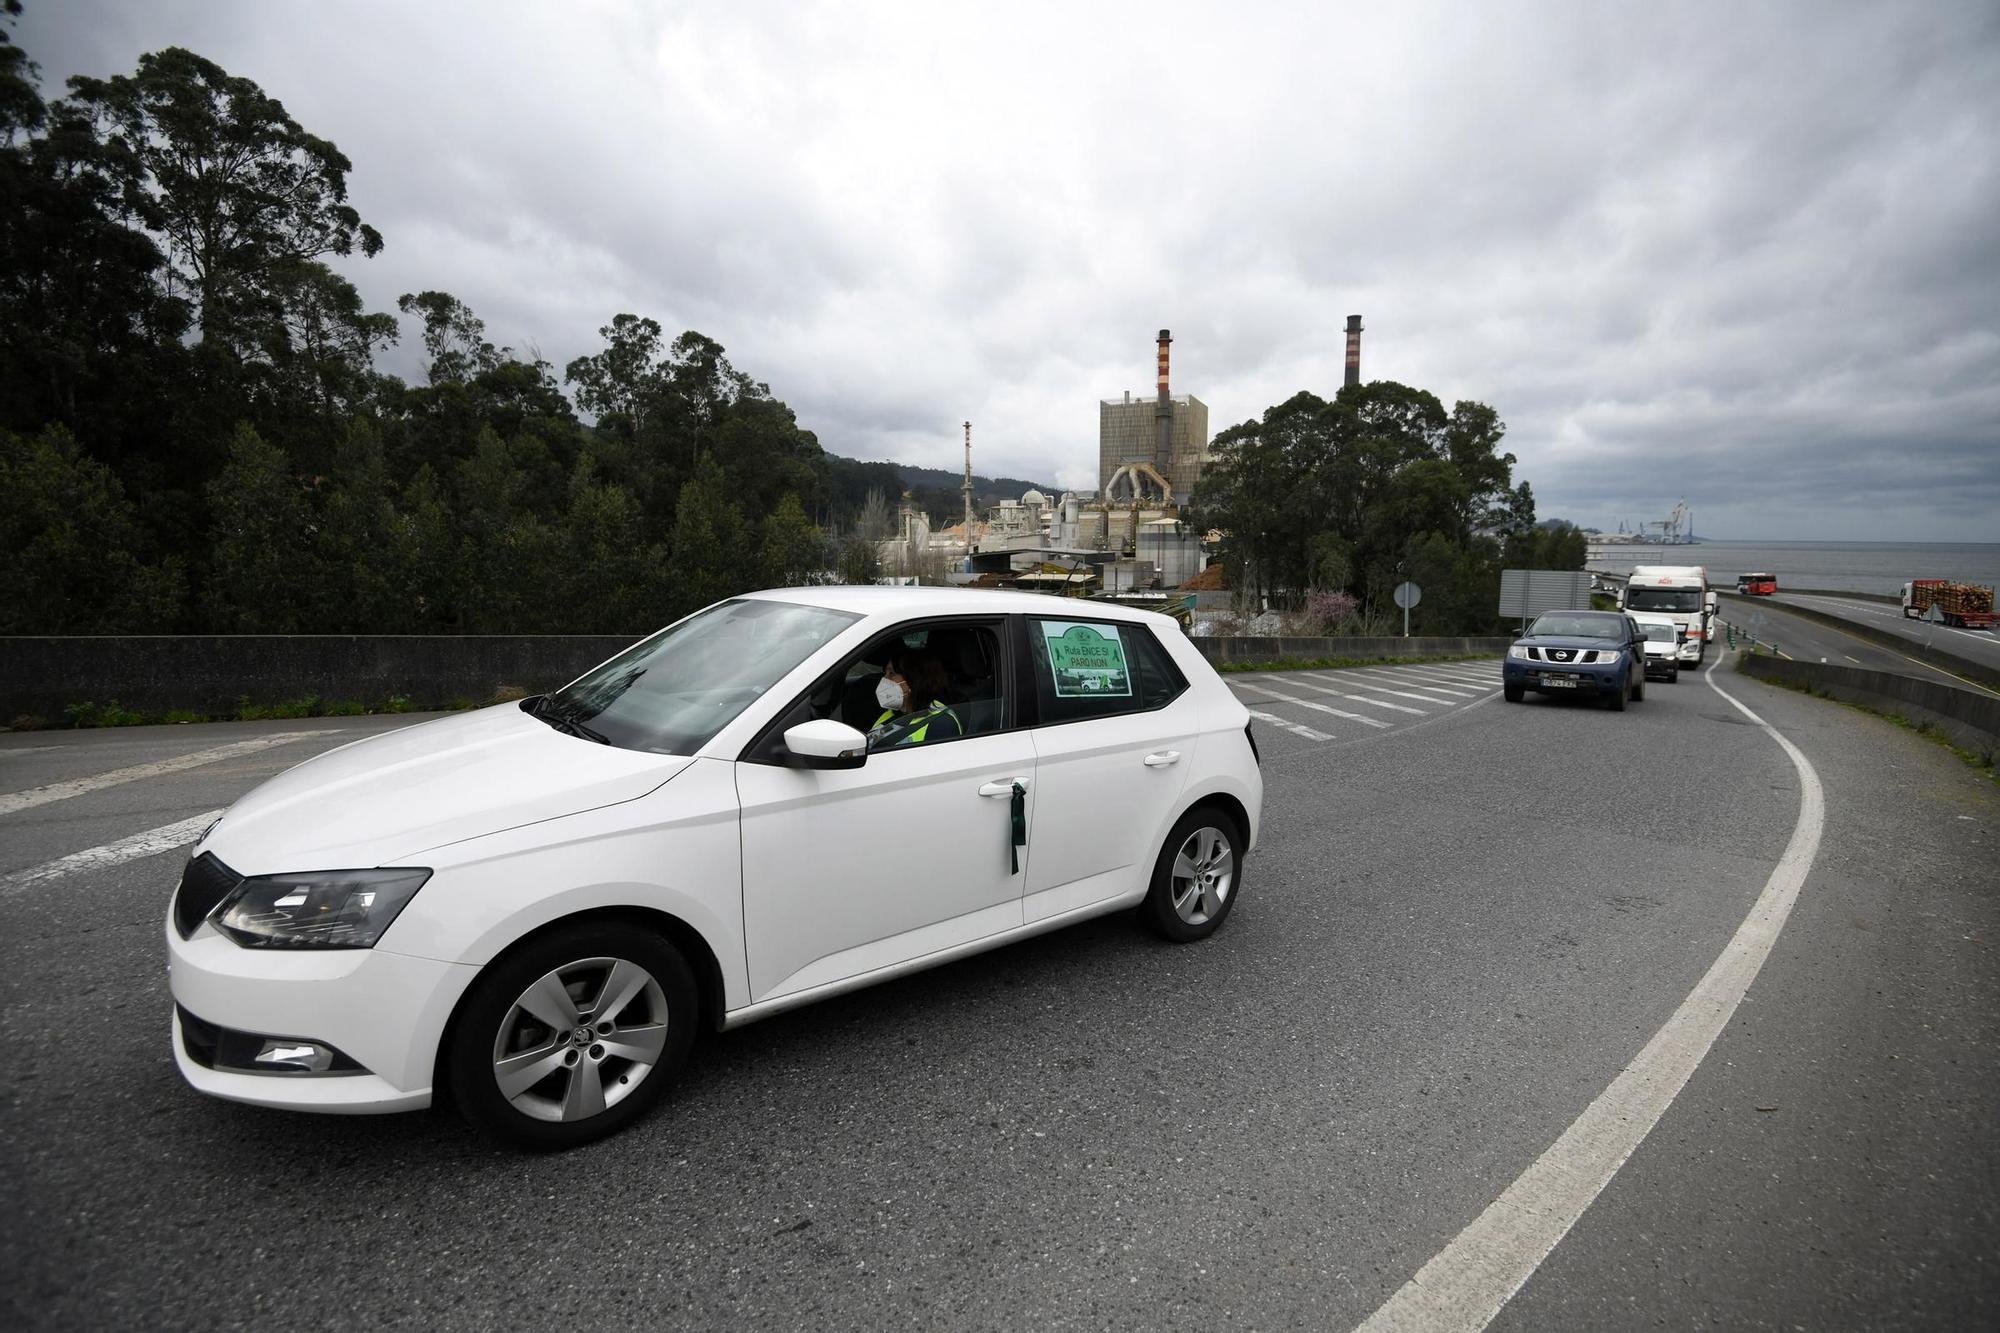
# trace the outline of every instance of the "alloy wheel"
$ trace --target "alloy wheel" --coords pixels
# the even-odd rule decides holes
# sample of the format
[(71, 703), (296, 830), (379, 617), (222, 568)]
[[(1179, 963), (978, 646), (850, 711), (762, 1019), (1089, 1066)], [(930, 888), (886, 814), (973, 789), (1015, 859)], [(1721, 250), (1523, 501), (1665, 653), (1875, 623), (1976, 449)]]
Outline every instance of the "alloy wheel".
[(1234, 881), (1234, 857), (1228, 834), (1212, 826), (1203, 826), (1192, 831), (1177, 852), (1173, 863), (1171, 902), (1176, 913), (1187, 925), (1203, 925), (1219, 914), (1231, 891)]
[(670, 1013), (659, 981), (643, 967), (624, 959), (593, 956), (547, 971), (516, 998), (496, 1032), (492, 1058), (493, 1077), (504, 1099), (523, 1114), (542, 1121), (573, 1122), (596, 1116), (633, 1093), (655, 1068), (666, 1045)]

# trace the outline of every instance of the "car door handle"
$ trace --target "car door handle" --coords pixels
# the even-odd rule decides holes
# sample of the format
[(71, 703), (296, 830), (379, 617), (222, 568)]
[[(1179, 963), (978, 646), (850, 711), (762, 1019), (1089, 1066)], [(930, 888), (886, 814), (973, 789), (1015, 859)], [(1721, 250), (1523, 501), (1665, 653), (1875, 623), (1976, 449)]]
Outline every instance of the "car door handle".
[(1180, 758), (1180, 752), (1173, 750), (1146, 755), (1142, 763), (1149, 767), (1163, 767), (1172, 765), (1178, 762)]
[(1027, 780), (1010, 778), (984, 784), (978, 790), (978, 794), (983, 797), (1008, 797), (1012, 795), (1017, 784), (1024, 788), (1029, 785)]

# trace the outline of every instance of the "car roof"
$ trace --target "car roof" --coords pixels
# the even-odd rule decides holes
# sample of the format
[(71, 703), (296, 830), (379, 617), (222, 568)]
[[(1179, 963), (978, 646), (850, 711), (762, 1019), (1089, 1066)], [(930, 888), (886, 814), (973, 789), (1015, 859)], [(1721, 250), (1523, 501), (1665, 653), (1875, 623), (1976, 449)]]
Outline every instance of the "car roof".
[(1615, 611), (1605, 611), (1580, 609), (1570, 610), (1555, 609), (1539, 613), (1537, 619), (1547, 616), (1575, 616), (1595, 618), (1620, 619), (1627, 617), (1631, 613)]
[(868, 616), (925, 616), (1022, 614), (1141, 623), (1171, 619), (1154, 612), (1096, 600), (996, 589), (928, 586), (831, 585), (772, 589), (743, 594), (747, 598), (814, 606)]

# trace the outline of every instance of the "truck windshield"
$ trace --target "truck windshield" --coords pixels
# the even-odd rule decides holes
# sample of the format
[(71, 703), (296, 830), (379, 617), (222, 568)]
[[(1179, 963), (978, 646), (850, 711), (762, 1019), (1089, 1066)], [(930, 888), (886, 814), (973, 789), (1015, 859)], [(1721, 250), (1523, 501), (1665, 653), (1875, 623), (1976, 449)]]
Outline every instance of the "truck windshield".
[(858, 618), (855, 614), (786, 602), (743, 599), (718, 604), (629, 649), (550, 696), (558, 720), (585, 727), (604, 742), (621, 748), (690, 756), (779, 679)]
[(1628, 588), (1626, 609), (1636, 611), (1691, 613), (1701, 611), (1702, 595), (1700, 588), (1665, 588), (1640, 586)]

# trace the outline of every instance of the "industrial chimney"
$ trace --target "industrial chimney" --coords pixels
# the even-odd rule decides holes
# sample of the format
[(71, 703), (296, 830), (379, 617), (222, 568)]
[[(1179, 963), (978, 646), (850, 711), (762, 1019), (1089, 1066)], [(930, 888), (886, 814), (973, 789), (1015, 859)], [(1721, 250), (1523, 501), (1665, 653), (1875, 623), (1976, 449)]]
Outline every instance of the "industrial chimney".
[(1360, 336), (1363, 330), (1361, 315), (1351, 315), (1347, 317), (1346, 332), (1345, 370), (1344, 385), (1348, 387), (1357, 386), (1360, 382)]
[(971, 423), (967, 420), (963, 424), (965, 435), (965, 466), (963, 486), (964, 516), (964, 535), (968, 556), (973, 551), (973, 508), (972, 499), (973, 489), (971, 443), (970, 437)]
[(1155, 466), (1164, 476), (1170, 467), (1172, 448), (1172, 410), (1169, 386), (1169, 348), (1172, 341), (1169, 330), (1162, 328), (1158, 336), (1158, 398), (1155, 412), (1156, 444)]

